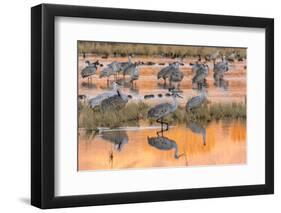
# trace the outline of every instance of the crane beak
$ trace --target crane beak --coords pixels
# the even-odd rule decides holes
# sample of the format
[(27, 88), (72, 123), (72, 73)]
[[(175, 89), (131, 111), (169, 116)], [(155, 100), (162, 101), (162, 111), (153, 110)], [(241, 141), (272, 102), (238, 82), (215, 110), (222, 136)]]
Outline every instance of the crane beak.
[(183, 97), (177, 94), (177, 98), (178, 97), (183, 99)]

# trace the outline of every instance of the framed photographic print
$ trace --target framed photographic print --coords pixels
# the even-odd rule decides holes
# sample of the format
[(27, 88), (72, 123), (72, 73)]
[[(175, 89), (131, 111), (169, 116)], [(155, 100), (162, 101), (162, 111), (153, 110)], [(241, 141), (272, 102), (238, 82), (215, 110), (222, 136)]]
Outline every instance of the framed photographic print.
[(274, 188), (274, 19), (261, 18), (121, 9), (43, 4), (31, 8), (32, 65), (31, 70), (32, 81), (31, 199), (32, 205), (42, 208), (51, 208), (175, 200), (266, 194), (273, 194)]

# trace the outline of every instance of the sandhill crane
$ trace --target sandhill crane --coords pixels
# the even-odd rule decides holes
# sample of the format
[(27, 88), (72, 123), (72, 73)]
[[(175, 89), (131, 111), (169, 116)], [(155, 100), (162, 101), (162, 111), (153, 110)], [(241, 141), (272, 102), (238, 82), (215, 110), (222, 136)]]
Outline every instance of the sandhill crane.
[(188, 101), (186, 105), (186, 111), (189, 111), (195, 108), (197, 108), (201, 106), (203, 106), (201, 105), (207, 101), (207, 94), (205, 90), (205, 89), (204, 87), (201, 91), (200, 95), (193, 97), (189, 100)]
[(229, 71), (229, 64), (227, 60), (226, 61), (225, 57), (223, 57), (221, 62), (216, 63), (214, 66), (214, 77), (215, 81), (219, 81), (217, 80), (222, 79), (225, 73), (225, 72)]
[(193, 85), (196, 84), (198, 89), (202, 89), (203, 85), (205, 81), (206, 76), (207, 77), (209, 69), (208, 65), (204, 63), (205, 64), (198, 64), (195, 76), (193, 77), (192, 82)]
[(187, 126), (193, 133), (202, 135), (203, 143), (204, 147), (206, 144), (206, 128), (205, 128), (201, 125), (198, 123), (193, 122), (189, 122), (187, 125)]
[(117, 91), (119, 91), (119, 87), (117, 83), (115, 82), (113, 82), (112, 85), (112, 91), (105, 92), (89, 100), (88, 102), (91, 108), (94, 108), (100, 106), (103, 100), (104, 100), (115, 95), (117, 95)]
[(197, 74), (198, 70), (201, 68), (202, 64), (197, 62), (195, 63), (190, 63), (189, 65), (191, 66), (192, 70), (192, 74)]
[(181, 157), (183, 154), (179, 155), (178, 148), (178, 147), (177, 143), (173, 140), (163, 136), (151, 137), (147, 136), (148, 144), (160, 150), (169, 150), (173, 149), (175, 150), (174, 157), (175, 158), (177, 159)]
[(170, 84), (173, 83), (177, 83), (177, 88), (179, 88), (179, 85), (181, 81), (182, 81), (184, 76), (183, 72), (182, 72), (178, 69), (176, 70), (174, 70), (171, 74), (169, 78)]
[(107, 84), (109, 84), (109, 77), (113, 75), (115, 76), (115, 80), (116, 78), (116, 74), (117, 74), (112, 68), (108, 67), (104, 69), (101, 71), (101, 72), (99, 77), (102, 78), (107, 77)]
[(166, 79), (171, 77), (169, 76), (175, 71), (179, 69), (179, 63), (176, 62), (176, 63), (171, 64), (166, 67), (162, 69), (158, 72), (157, 77), (158, 79), (163, 78), (164, 80), (164, 85), (166, 85)]
[(128, 58), (128, 62), (119, 62), (120, 66), (120, 71), (124, 72), (123, 73), (123, 77), (124, 79), (126, 74), (125, 71), (132, 63), (131, 58), (131, 57), (129, 54)]
[(112, 75), (114, 75), (115, 80), (116, 80), (116, 76), (119, 71), (121, 70), (121, 66), (119, 62), (112, 62), (111, 64), (107, 65), (107, 67), (100, 72), (100, 78), (107, 77), (107, 84), (109, 84), (109, 77)]
[(117, 90), (117, 94), (107, 98), (102, 101), (100, 107), (101, 105), (101, 109), (103, 112), (113, 110), (119, 110), (125, 107), (129, 99), (127, 95), (123, 94), (122, 94), (120, 90)]
[(88, 84), (91, 79), (91, 76), (95, 74), (97, 70), (97, 65), (99, 65), (99, 61), (97, 59), (97, 61), (93, 63), (89, 63), (91, 62), (87, 60), (87, 61), (84, 62), (88, 65), (86, 67), (81, 70), (81, 74), (82, 78), (86, 78), (87, 76), (88, 80)]
[(148, 118), (151, 118), (156, 120), (156, 122), (161, 124), (161, 130), (163, 130), (163, 124), (167, 125), (166, 126), (165, 132), (166, 131), (169, 129), (169, 125), (168, 123), (163, 121), (163, 118), (171, 113), (172, 113), (177, 110), (178, 104), (177, 97), (183, 98), (180, 96), (179, 96), (177, 92), (173, 90), (172, 91), (173, 103), (162, 103), (155, 106), (151, 108), (148, 112)]
[(136, 63), (132, 63), (126, 67), (123, 71), (124, 76), (126, 75), (130, 75), (130, 82), (132, 85), (133, 88), (133, 83), (136, 79), (137, 81), (139, 77), (139, 70), (137, 66), (138, 66), (138, 63), (134, 62)]
[(125, 144), (127, 144), (129, 140), (126, 131), (110, 131), (106, 132), (102, 132), (101, 136), (102, 138), (103, 139), (110, 142), (114, 144), (114, 148), (118, 151), (121, 151)]
[(107, 65), (107, 67), (103, 70), (101, 71), (100, 78), (104, 77), (108, 77), (112, 75), (114, 75), (116, 79), (116, 76), (118, 73), (123, 71), (123, 73), (125, 69), (132, 64), (131, 61), (131, 56), (128, 56), (128, 62), (117, 62), (115, 61)]

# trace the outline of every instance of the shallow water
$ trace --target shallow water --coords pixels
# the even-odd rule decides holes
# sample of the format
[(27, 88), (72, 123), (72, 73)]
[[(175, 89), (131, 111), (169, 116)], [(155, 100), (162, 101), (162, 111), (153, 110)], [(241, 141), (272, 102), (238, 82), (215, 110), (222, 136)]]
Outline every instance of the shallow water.
[[(92, 135), (80, 133), (78, 145), (78, 170), (96, 170), (119, 169), (140, 168), (163, 167), (203, 166), (210, 165), (237, 164), (242, 164), (246, 163), (246, 125), (244, 121), (221, 121), (217, 122), (211, 122), (206, 128), (197, 123), (190, 123), (184, 126), (171, 127), (168, 131), (161, 133), (157, 136), (158, 127), (145, 129), (146, 127), (139, 129), (130, 128), (127, 130), (107, 131)], [(148, 136), (151, 139), (149, 144)]]
[[(233, 62), (229, 71), (225, 73), (224, 80), (215, 84), (213, 76), (213, 67), (212, 63), (208, 63), (210, 68), (207, 79), (207, 85), (208, 99), (213, 102), (244, 102), (246, 95), (246, 69), (243, 69), (247, 62)], [(144, 95), (154, 94), (156, 98), (149, 100), (150, 102), (155, 100), (158, 102), (166, 99), (165, 94), (167, 93), (169, 85), (164, 86), (164, 82), (162, 79), (158, 80), (157, 77), (157, 73), (169, 63), (175, 61), (171, 59), (162, 59), (158, 57), (150, 58), (135, 57), (132, 61), (153, 61), (157, 63), (164, 62), (165, 66), (157, 65), (150, 66), (142, 65), (139, 66), (139, 70), (140, 74), (139, 79), (135, 82), (135, 86), (133, 88), (129, 82), (128, 84), (128, 79), (124, 81), (123, 77), (119, 75), (119, 82), (123, 85), (122, 90), (124, 93), (132, 95), (134, 100), (138, 100), (144, 97)], [(100, 71), (108, 64), (114, 61), (127, 61), (127, 58), (113, 58), (103, 59), (99, 57), (90, 57), (86, 59), (93, 61), (99, 60), (103, 65), (103, 67), (99, 67), (96, 74), (92, 77), (92, 81), (88, 83), (87, 79), (81, 79), (80, 73), (85, 65), (84, 62), (85, 60), (80, 57), (78, 67), (79, 94), (85, 94), (89, 97), (93, 97), (107, 90), (111, 90), (110, 83), (114, 81), (114, 77), (111, 75), (109, 86), (107, 83), (107, 79), (105, 78), (100, 79), (99, 76)], [(199, 91), (192, 89), (192, 79), (193, 75), (189, 63), (194, 61), (196, 59), (184, 59), (184, 66), (180, 66), (180, 70), (184, 73), (184, 77), (178, 88), (182, 91), (183, 100), (179, 100), (183, 106), (188, 99), (196, 95)], [(158, 98), (158, 94), (162, 94), (162, 98)]]

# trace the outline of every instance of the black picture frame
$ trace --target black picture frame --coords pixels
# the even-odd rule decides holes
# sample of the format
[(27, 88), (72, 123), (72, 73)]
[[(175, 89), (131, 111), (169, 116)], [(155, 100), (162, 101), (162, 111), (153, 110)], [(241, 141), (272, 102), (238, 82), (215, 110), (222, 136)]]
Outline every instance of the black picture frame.
[[(220, 197), (270, 194), (274, 193), (274, 19), (246, 17), (170, 12), (139, 10), (106, 8), (98, 7), (74, 6), (46, 4), (42, 4), (31, 8), (31, 124), (31, 204), (43, 209), (50, 208), (71, 207), (97, 205), (130, 203), (164, 201), (203, 198), (215, 198)], [(54, 33), (54, 21), (57, 16), (68, 17), (93, 18), (120, 20), (126, 20), (152, 22), (158, 22), (191, 24), (261, 28), (265, 29), (266, 38), (265, 42), (266, 46), (265, 51), (265, 70), (266, 74), (265, 83), (266, 87), (265, 126), (265, 184), (257, 185), (235, 186), (216, 187), (210, 188), (186, 189), (121, 193), (69, 196), (65, 196), (55, 197), (54, 192), (55, 187), (54, 152), (55, 148), (54, 144), (55, 138), (55, 107), (54, 62), (55, 58)]]

